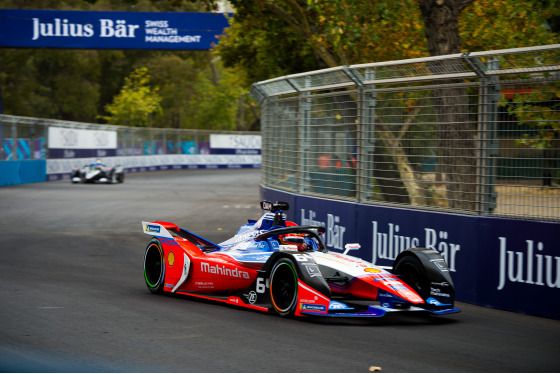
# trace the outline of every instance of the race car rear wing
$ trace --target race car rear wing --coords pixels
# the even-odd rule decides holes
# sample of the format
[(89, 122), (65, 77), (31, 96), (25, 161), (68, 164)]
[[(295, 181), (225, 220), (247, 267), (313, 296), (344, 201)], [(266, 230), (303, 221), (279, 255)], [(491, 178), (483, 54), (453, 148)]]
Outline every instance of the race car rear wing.
[(221, 247), (214, 243), (191, 232), (181, 228), (174, 223), (158, 221), (152, 222), (142, 222), (144, 233), (152, 236), (170, 238), (179, 237), (187, 240), (203, 251), (206, 252), (219, 250)]

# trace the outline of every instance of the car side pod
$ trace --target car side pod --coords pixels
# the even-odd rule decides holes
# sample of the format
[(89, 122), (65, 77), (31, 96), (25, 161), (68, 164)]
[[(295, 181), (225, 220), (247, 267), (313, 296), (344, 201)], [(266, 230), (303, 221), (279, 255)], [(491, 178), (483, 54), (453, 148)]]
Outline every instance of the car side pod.
[(444, 259), (439, 252), (431, 249), (421, 248), (410, 248), (400, 253), (395, 260), (392, 273), (409, 286), (426, 302), (424, 304), (416, 305), (435, 314), (441, 314), (454, 313), (461, 310), (454, 308), (454, 286), (449, 269)]

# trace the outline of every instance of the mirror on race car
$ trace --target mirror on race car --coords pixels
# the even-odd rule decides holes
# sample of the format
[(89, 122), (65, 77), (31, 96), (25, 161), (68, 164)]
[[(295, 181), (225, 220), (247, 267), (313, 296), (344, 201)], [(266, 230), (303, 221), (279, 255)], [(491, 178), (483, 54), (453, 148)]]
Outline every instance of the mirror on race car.
[(358, 243), (349, 243), (345, 245), (345, 250), (343, 253), (345, 256), (349, 251), (356, 250), (357, 250), (361, 248), (360, 244)]
[(262, 201), (260, 202), (261, 206), (261, 209), (264, 210), (274, 212), (280, 210), (285, 211), (289, 210), (289, 204), (286, 202), (282, 201), (278, 201), (275, 203), (273, 203), (269, 201)]

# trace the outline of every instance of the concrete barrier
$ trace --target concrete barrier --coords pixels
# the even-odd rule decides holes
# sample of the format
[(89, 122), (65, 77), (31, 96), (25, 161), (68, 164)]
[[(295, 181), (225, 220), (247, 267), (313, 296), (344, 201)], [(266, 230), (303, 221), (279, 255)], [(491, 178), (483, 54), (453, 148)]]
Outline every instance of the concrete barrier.
[[(260, 168), (261, 164), (261, 155), (228, 155), (214, 154), (192, 155), (179, 154), (173, 155), (135, 156), (112, 157), (102, 158), (101, 161), (109, 167), (120, 165), (124, 166), (125, 174), (129, 173), (149, 171), (187, 169), (196, 169), (203, 168), (207, 169), (226, 168), (234, 169), (237, 168)], [(51, 159), (47, 160), (47, 178), (49, 181), (65, 179), (69, 179), (72, 168), (79, 168), (96, 160), (96, 158), (73, 158), (71, 159)]]
[(29, 183), (42, 182), (46, 181), (46, 160), (20, 160), (15, 161), (0, 161), (0, 186), (22, 184)]

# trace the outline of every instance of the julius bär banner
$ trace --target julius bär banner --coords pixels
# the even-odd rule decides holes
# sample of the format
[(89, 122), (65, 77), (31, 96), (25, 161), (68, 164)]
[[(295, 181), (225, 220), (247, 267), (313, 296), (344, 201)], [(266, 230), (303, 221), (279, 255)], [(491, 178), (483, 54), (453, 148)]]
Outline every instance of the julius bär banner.
[(218, 37), (229, 24), (225, 13), (147, 12), (115, 12), (0, 9), (0, 47), (51, 48), (119, 49), (162, 49), (185, 50), (207, 50), (218, 42)]
[[(322, 240), (330, 251), (343, 252), (347, 243), (360, 243), (360, 249), (350, 254), (383, 266), (391, 266), (400, 252), (413, 247), (421, 247), (438, 251), (446, 262), (454, 282), (456, 300), (516, 312), (560, 320), (560, 257), (558, 241), (560, 223), (464, 215), (362, 204), (293, 194), (287, 192), (261, 187), (261, 197), (271, 201), (287, 201), (290, 205), (286, 218), (302, 225), (318, 225), (327, 228)], [(439, 292), (438, 288), (432, 288), (432, 292)]]

